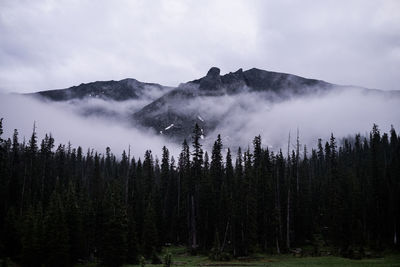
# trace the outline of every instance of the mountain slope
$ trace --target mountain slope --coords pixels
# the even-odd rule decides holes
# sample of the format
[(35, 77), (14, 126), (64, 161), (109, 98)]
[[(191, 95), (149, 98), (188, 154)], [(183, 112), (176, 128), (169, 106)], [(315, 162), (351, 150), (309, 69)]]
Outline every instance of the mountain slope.
[(32, 94), (38, 96), (40, 96), (53, 101), (63, 101), (88, 98), (99, 98), (108, 100), (123, 101), (133, 99), (138, 99), (150, 96), (154, 91), (165, 92), (171, 88), (153, 83), (144, 83), (134, 79), (125, 79), (120, 81), (99, 81), (75, 86), (65, 89), (42, 91)]
[(155, 129), (159, 133), (181, 140), (190, 136), (194, 125), (199, 124), (205, 135), (217, 127), (223, 116), (206, 116), (200, 111), (201, 107), (193, 105), (193, 101), (200, 98), (201, 99), (224, 96), (229, 96), (247, 93), (257, 93), (269, 100), (274, 101), (280, 101), (296, 95), (304, 95), (332, 89), (334, 85), (323, 81), (312, 79), (308, 79), (290, 74), (271, 72), (254, 68), (246, 71), (239, 69), (238, 71), (221, 76), (218, 68), (213, 67), (208, 71), (207, 75), (197, 80), (182, 84), (177, 88), (144, 107), (133, 115), (134, 120), (141, 125)]

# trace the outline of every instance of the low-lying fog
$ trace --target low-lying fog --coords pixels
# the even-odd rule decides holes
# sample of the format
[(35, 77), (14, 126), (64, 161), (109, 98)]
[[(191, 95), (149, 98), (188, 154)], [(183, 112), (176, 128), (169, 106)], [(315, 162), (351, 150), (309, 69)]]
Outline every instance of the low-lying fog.
[[(315, 147), (318, 139), (328, 140), (331, 133), (338, 138), (356, 134), (366, 135), (372, 128), (373, 123), (377, 123), (382, 132), (388, 132), (392, 124), (397, 130), (400, 124), (400, 93), (382, 93), (371, 91), (367, 94), (364, 90), (347, 88), (340, 90), (335, 90), (330, 93), (299, 97), (293, 97), (287, 101), (271, 102), (258, 93), (248, 93), (236, 95), (227, 95), (216, 97), (199, 97), (182, 104), (186, 109), (196, 110), (207, 121), (220, 120), (219, 126), (205, 137), (204, 144), (208, 151), (219, 132), (225, 147), (250, 146), (255, 135), (261, 135), (264, 146), (268, 146), (273, 150), (286, 149), (288, 135), (291, 131), (293, 144), (297, 129), (299, 129), (301, 144), (310, 147)], [(14, 129), (18, 129), (21, 138), (29, 139), (35, 120), (39, 138), (51, 132), (57, 144), (70, 142), (74, 147), (81, 146), (85, 149), (92, 148), (103, 153), (106, 147), (110, 147), (114, 154), (119, 155), (130, 146), (132, 155), (140, 158), (148, 148), (155, 154), (160, 155), (162, 146), (166, 145), (174, 156), (179, 154), (181, 144), (173, 143), (152, 131), (133, 126), (130, 120), (131, 114), (147, 104), (149, 100), (139, 100), (118, 102), (95, 99), (88, 99), (70, 102), (44, 102), (34, 98), (20, 95), (3, 95), (0, 99), (0, 117), (4, 118), (3, 124), (5, 137), (11, 137)], [(96, 115), (98, 110), (102, 110), (101, 115)]]
[[(225, 96), (219, 101), (218, 110), (226, 108), (223, 121), (211, 136), (216, 136), (219, 132), (224, 140), (229, 140), (230, 145), (251, 146), (251, 142), (255, 136), (260, 134), (264, 145), (267, 145), (274, 150), (282, 149), (286, 150), (289, 132), (291, 133), (291, 140), (294, 144), (298, 128), (301, 143), (309, 147), (316, 147), (318, 138), (328, 140), (332, 132), (336, 138), (340, 138), (358, 133), (364, 136), (371, 131), (373, 124), (377, 123), (382, 132), (389, 132), (392, 124), (396, 129), (400, 124), (400, 94), (380, 93), (372, 91), (367, 92), (356, 88), (346, 88), (335, 90), (325, 94), (297, 97), (293, 97), (289, 100), (273, 103), (266, 101), (258, 94), (239, 95), (231, 97)], [(204, 111), (213, 112), (212, 106), (203, 105)], [(222, 103), (231, 103), (228, 107)]]
[[(136, 110), (144, 105), (143, 101), (139, 100), (126, 101), (122, 102), (108, 101), (97, 99), (87, 99), (79, 101), (67, 102), (55, 102), (43, 101), (29, 96), (15, 95), (3, 95), (0, 95), (0, 117), (4, 118), (3, 122), (4, 136), (8, 137), (12, 136), (13, 130), (18, 128), (20, 141), (24, 138), (28, 141), (31, 136), (34, 122), (36, 122), (36, 129), (39, 139), (43, 138), (46, 133), (51, 133), (55, 139), (56, 144), (62, 143), (63, 144), (71, 143), (73, 147), (80, 146), (85, 149), (92, 148), (103, 154), (106, 147), (110, 147), (113, 153), (119, 157), (124, 149), (128, 153), (129, 146), (130, 144), (131, 152), (135, 157), (142, 157), (145, 151), (148, 149), (152, 150), (154, 154), (160, 155), (164, 145), (168, 146), (172, 153), (178, 153), (179, 146), (171, 143), (150, 131), (139, 130), (128, 123), (126, 114)], [(105, 116), (95, 116), (93, 112), (90, 116), (84, 116), (88, 110), (91, 110), (95, 108), (105, 110), (110, 113)]]

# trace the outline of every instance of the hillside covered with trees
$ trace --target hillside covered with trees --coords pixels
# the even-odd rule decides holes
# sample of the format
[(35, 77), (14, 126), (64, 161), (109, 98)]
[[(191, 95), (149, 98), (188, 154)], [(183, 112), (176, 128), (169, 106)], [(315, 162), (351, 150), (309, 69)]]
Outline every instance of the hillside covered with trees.
[(232, 152), (223, 146), (223, 141), (218, 135), (210, 155), (202, 149), (200, 128), (196, 125), (192, 140), (184, 140), (179, 158), (171, 157), (165, 146), (160, 160), (147, 150), (142, 158), (136, 158), (125, 152), (120, 156), (114, 156), (108, 147), (105, 154), (64, 145), (55, 146), (55, 139), (50, 135), (39, 141), (34, 130), (28, 142), (20, 142), (17, 129), (9, 139), (3, 136), (1, 120), (0, 129), (0, 257), (8, 257), (24, 266), (69, 266), (81, 260), (98, 261), (108, 266), (119, 266), (125, 263), (138, 263), (140, 255), (156, 262), (162, 247), (170, 244), (185, 245), (192, 254), (204, 253), (217, 260), (248, 255), (255, 252), (286, 253), (293, 249), (312, 245), (314, 255), (320, 255), (322, 247), (330, 246), (337, 255), (352, 257), (357, 250), (361, 255), (366, 250), (381, 251), (388, 249), (399, 249), (398, 234), (400, 227), (400, 138), (393, 127), (389, 133), (381, 133), (377, 125), (373, 126), (369, 136), (363, 138), (359, 135), (338, 141), (333, 134), (327, 143), (318, 140), (317, 147), (309, 150), (299, 145), (299, 136), (290, 142), (287, 149), (274, 152), (263, 146), (260, 135), (254, 138), (252, 147)]

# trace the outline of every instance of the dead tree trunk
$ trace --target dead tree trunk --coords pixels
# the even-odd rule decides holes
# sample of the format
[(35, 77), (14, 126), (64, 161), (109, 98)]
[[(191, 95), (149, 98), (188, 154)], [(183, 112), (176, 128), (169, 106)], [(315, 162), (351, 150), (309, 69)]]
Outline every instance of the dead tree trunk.
[(287, 217), (286, 224), (287, 222), (286, 231), (286, 246), (289, 251), (290, 247), (290, 207), (291, 187), (291, 182), (290, 161), (290, 131), (289, 133), (288, 142), (288, 146), (287, 165), (287, 178), (288, 184), (287, 203)]
[[(177, 190), (178, 191), (177, 198), (177, 217), (180, 222), (180, 203), (181, 199), (180, 201), (181, 188), (180, 175), (178, 175)], [(177, 234), (176, 238), (178, 245), (180, 241), (180, 235), (178, 230), (177, 233), (175, 234)]]
[(24, 164), (24, 172), (22, 188), (21, 197), (20, 215), (21, 216), (22, 216), (24, 204), (25, 191), (26, 183), (26, 164)]
[(275, 231), (276, 231), (276, 239), (277, 253), (280, 254), (279, 240), (282, 240), (282, 228), (281, 211), (280, 194), (279, 175), (280, 175), (279, 170), (279, 166), (277, 166), (276, 171), (277, 169), (276, 176), (276, 203), (277, 217), (278, 225)]
[(221, 252), (223, 252), (226, 242), (228, 232), (230, 221), (230, 219), (228, 219), (226, 227), (225, 232), (223, 243), (221, 247), (220, 253)]
[(196, 252), (195, 251), (197, 247), (197, 234), (196, 227), (195, 210), (195, 206), (194, 197), (195, 196), (191, 195), (191, 227), (190, 231), (191, 239), (191, 246), (192, 252)]
[[(291, 192), (290, 187), (290, 183), (289, 181), (288, 189), (287, 210), (287, 224), (286, 243), (287, 249), (290, 249), (290, 194)], [(289, 178), (290, 180), (290, 177)]]
[(278, 254), (282, 253), (280, 251), (279, 239), (277, 235), (276, 240), (277, 255)]
[(300, 146), (299, 139), (299, 129), (297, 129), (297, 133), (296, 150), (296, 185), (297, 195), (297, 199), (299, 196), (299, 150)]

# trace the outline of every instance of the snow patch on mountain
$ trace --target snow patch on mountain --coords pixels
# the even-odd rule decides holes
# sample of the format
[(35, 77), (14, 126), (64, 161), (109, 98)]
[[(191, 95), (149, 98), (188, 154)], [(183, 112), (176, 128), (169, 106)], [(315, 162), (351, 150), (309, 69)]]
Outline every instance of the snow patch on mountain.
[(169, 130), (170, 128), (174, 127), (174, 124), (173, 124), (169, 125), (169, 126), (165, 128), (165, 130)]

